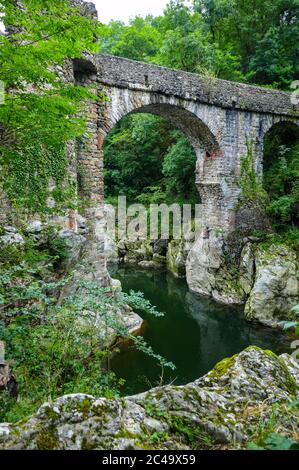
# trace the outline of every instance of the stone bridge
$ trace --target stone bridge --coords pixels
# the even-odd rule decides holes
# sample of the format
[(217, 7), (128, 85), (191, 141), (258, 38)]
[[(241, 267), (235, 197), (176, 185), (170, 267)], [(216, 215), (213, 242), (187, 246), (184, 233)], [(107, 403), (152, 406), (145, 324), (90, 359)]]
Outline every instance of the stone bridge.
[[(196, 182), (203, 208), (202, 222), (205, 234), (217, 230), (226, 234), (236, 229), (235, 210), (239, 195), (238, 179), (240, 175), (241, 157), (246, 154), (248, 140), (253, 143), (256, 173), (262, 178), (263, 168), (263, 144), (266, 133), (275, 126), (292, 125), (297, 132), (299, 121), (299, 108), (293, 104), (289, 93), (206, 77), (153, 65), (106, 55), (99, 55), (74, 61), (73, 68), (75, 82), (90, 87), (97, 98), (90, 102), (87, 109), (89, 137), (78, 147), (77, 160), (80, 176), (80, 189), (85, 200), (89, 201), (88, 217), (94, 222), (101, 225), (103, 217), (102, 204), (104, 196), (103, 167), (103, 142), (105, 137), (121, 118), (131, 113), (150, 113), (165, 117), (188, 137), (197, 155)], [(198, 265), (215, 265), (215, 270), (219, 263), (219, 254), (211, 240), (206, 241), (204, 236), (201, 243), (197, 248), (197, 255), (191, 263)], [(90, 259), (94, 265), (94, 253)], [(189, 266), (189, 271), (195, 267)]]
[(295, 128), (299, 123), (299, 108), (292, 105), (291, 97), (289, 93), (211, 78), (121, 58), (103, 55), (97, 55), (89, 61), (76, 60), (74, 64), (75, 77), (77, 82), (92, 86), (97, 96), (105, 95), (106, 101), (99, 103), (90, 103), (88, 111), (89, 131), (91, 135), (78, 155), (79, 166), (83, 167), (85, 178), (82, 185), (89, 201), (102, 202), (104, 191), (102, 174), (103, 164), (102, 144), (105, 137), (119, 120), (126, 115), (139, 112), (150, 113), (165, 117), (188, 137), (197, 155), (196, 181), (203, 205), (205, 225), (211, 228), (221, 228), (227, 232), (234, 227), (234, 210), (239, 194), (237, 182), (240, 173), (241, 157), (247, 153), (246, 140), (254, 142), (256, 173), (261, 176), (263, 165), (263, 143), (266, 133), (274, 126), (289, 122), (293, 123)]

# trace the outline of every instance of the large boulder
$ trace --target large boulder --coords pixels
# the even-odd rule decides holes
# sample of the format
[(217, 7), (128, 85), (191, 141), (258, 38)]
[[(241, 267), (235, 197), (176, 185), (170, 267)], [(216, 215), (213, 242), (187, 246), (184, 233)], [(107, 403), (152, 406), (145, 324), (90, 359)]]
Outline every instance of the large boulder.
[(246, 297), (239, 283), (238, 274), (235, 268), (233, 269), (230, 267), (225, 256), (225, 240), (222, 234), (216, 231), (212, 231), (207, 234), (204, 234), (197, 239), (189, 253), (186, 265), (186, 272), (187, 282), (190, 290), (201, 295), (214, 298), (217, 301), (227, 304), (244, 304)]
[(118, 249), (119, 258), (120, 260), (129, 264), (137, 264), (141, 262), (148, 261), (152, 261), (154, 253), (153, 248), (149, 240), (144, 239), (136, 240), (131, 240), (127, 239), (125, 240), (120, 240), (117, 245)]
[(24, 237), (20, 234), (16, 228), (12, 226), (11, 226), (6, 225), (2, 227), (0, 237), (0, 247), (1, 249), (5, 249), (5, 247), (12, 246), (16, 246), (20, 247), (24, 245), (25, 245), (25, 241)]
[[(33, 417), (16, 424), (0, 424), (0, 445), (2, 449), (79, 450), (103, 449), (108, 450), (155, 449), (199, 449), (218, 446), (222, 448), (245, 448), (248, 441), (261, 430), (260, 425), (273, 417), (273, 404), (276, 411), (276, 421), (271, 429), (293, 438), (294, 430), (298, 428), (298, 418), (293, 407), (287, 406), (298, 397), (299, 373), (299, 364), (288, 355), (277, 357), (272, 353), (251, 347), (238, 355), (220, 362), (209, 374), (189, 385), (179, 387), (175, 386), (160, 387), (136, 396), (118, 399), (95, 398), (90, 395), (79, 394), (64, 396), (53, 402), (44, 404)], [(153, 434), (158, 435), (160, 439), (153, 439)]]
[(63, 261), (63, 268), (67, 270), (73, 267), (77, 264), (80, 259), (83, 247), (86, 241), (86, 238), (70, 230), (66, 229), (61, 229), (55, 236), (56, 240), (63, 242), (65, 255)]
[(270, 326), (275, 326), (280, 321), (288, 319), (291, 308), (295, 305), (299, 303), (299, 266), (295, 251), (284, 245), (273, 245), (269, 247), (257, 246), (255, 254), (255, 281), (245, 308), (245, 313), (248, 320), (256, 320)]

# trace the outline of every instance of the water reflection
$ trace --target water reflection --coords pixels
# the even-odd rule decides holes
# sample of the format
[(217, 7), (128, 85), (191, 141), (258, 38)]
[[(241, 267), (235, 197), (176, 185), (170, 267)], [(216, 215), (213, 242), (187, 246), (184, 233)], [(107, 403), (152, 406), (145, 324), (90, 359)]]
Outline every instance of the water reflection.
[[(251, 344), (270, 349), (278, 353), (288, 351), (288, 345), (284, 340), (282, 334), (263, 327), (253, 325), (246, 322), (243, 316), (242, 307), (224, 306), (213, 301), (198, 296), (188, 291), (185, 281), (176, 279), (171, 275), (161, 271), (143, 270), (132, 267), (121, 266), (110, 268), (111, 275), (122, 282), (124, 291), (134, 290), (143, 292), (148, 299), (161, 311), (165, 313), (165, 318), (154, 318), (141, 314), (148, 324), (144, 335), (146, 340), (157, 352), (176, 365), (176, 371), (165, 370), (164, 380), (168, 383), (174, 379), (176, 384), (183, 384), (194, 380), (209, 371), (219, 360), (239, 352)], [(130, 347), (123, 351), (112, 360), (112, 367), (118, 376), (127, 379), (123, 391), (125, 393), (138, 393), (158, 384), (161, 371), (154, 360)]]

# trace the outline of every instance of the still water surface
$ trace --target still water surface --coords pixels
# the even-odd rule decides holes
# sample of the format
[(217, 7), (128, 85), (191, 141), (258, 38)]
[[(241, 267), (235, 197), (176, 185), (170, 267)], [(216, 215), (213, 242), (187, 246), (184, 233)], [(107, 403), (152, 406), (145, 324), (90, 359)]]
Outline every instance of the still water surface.
[[(135, 267), (123, 266), (110, 268), (110, 272), (114, 278), (119, 279), (125, 292), (132, 290), (143, 292), (146, 298), (161, 311), (165, 313), (165, 317), (157, 318), (138, 312), (146, 322), (144, 337), (155, 351), (176, 365), (175, 372), (168, 369), (164, 371), (164, 384), (173, 381), (178, 385), (185, 384), (198, 378), (212, 369), (217, 362), (224, 358), (240, 352), (249, 345), (255, 345), (266, 349), (270, 349), (277, 353), (289, 352), (288, 345), (282, 334), (267, 328), (251, 324), (245, 321), (242, 308), (221, 305), (214, 301), (197, 296), (189, 291), (185, 281), (174, 278), (170, 273), (153, 270), (142, 270)], [(133, 346), (129, 346), (111, 360), (111, 366), (113, 371), (126, 380), (122, 390), (123, 394), (133, 394), (142, 392), (157, 385), (161, 374), (161, 369), (153, 359), (136, 350)]]

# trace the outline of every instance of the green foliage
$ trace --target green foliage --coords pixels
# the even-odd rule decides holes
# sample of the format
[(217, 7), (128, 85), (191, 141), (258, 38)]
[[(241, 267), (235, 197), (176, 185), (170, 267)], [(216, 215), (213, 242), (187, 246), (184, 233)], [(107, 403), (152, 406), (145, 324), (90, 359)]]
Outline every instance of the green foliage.
[(263, 447), (258, 445), (254, 443), (249, 443), (248, 445), (248, 449), (251, 450), (278, 450), (282, 451), (291, 450), (299, 450), (299, 444), (293, 440), (286, 437), (286, 436), (274, 433), (272, 433), (268, 435), (263, 444)]
[(298, 135), (292, 127), (288, 130), (287, 126), (285, 130), (277, 129), (273, 129), (266, 138), (265, 147), (265, 155), (264, 159), (265, 163), (264, 186), (269, 195), (270, 201), (268, 210), (278, 229), (291, 224), (298, 227), (299, 223), (299, 142)]
[(248, 442), (247, 447), (250, 450), (299, 450), (298, 442), (295, 441), (289, 436), (290, 432), (293, 428), (291, 424), (297, 417), (298, 407), (298, 400), (294, 399), (293, 401), (282, 404), (277, 403), (273, 404), (270, 414), (262, 418), (259, 425), (254, 429), (254, 433), (250, 442)]
[(298, 0), (269, 0), (265, 1), (247, 0), (194, 0), (189, 7), (183, 0), (170, 0), (162, 16), (155, 18), (149, 16), (144, 19), (138, 18), (132, 19), (129, 25), (114, 21), (102, 28), (101, 39), (103, 44), (102, 50), (107, 53), (154, 63), (191, 72), (198, 72), (226, 79), (251, 82), (283, 88), (287, 88), (298, 74), (298, 50), (297, 46), (299, 34), (298, 21)]
[(246, 139), (247, 152), (241, 159), (241, 172), (239, 180), (239, 186), (241, 190), (241, 197), (245, 200), (254, 201), (258, 200), (264, 202), (266, 198), (266, 194), (262, 186), (261, 182), (257, 179), (256, 164), (253, 140)]
[(142, 293), (115, 293), (110, 288), (100, 288), (96, 282), (81, 282), (77, 293), (58, 302), (59, 293), (68, 280), (56, 280), (54, 269), (56, 259), (45, 253), (34, 256), (25, 249), (18, 265), (0, 264), (0, 339), (6, 343), (6, 360), (13, 365), (13, 371), (18, 383), (20, 396), (18, 403), (6, 393), (0, 393), (0, 421), (17, 421), (31, 413), (44, 402), (62, 395), (72, 393), (86, 393), (105, 396), (110, 398), (118, 394), (118, 386), (124, 382), (115, 376), (109, 369), (102, 367), (105, 362), (109, 364), (109, 358), (112, 352), (109, 346), (109, 337), (113, 332), (119, 337), (123, 337), (133, 342), (138, 349), (156, 360), (162, 368), (168, 367), (175, 369), (174, 365), (152, 350), (142, 337), (134, 337), (122, 323), (119, 312), (128, 305), (157, 317), (163, 315), (145, 299)]
[(24, 0), (22, 9), (17, 7), (16, 2), (9, 0), (3, 0), (0, 5), (0, 13), (6, 26), (14, 25), (18, 28), (9, 29), (9, 35), (0, 35), (0, 78), (5, 84), (5, 103), (0, 106), (0, 128), (1, 132), (0, 151), (1, 183), (14, 205), (25, 208), (30, 212), (41, 211), (46, 208), (46, 203), (49, 193), (48, 183), (50, 178), (55, 182), (58, 188), (51, 196), (57, 199), (58, 203), (67, 205), (72, 196), (66, 176), (66, 171), (68, 164), (65, 153), (66, 142), (84, 132), (84, 119), (75, 117), (83, 100), (90, 96), (88, 90), (66, 83), (61, 68), (74, 57), (80, 57), (85, 50), (96, 51), (97, 45), (94, 40), (98, 30), (98, 24), (78, 14), (78, 9), (71, 9), (68, 1), (60, 0), (55, 2), (36, 0)]
[(150, 204), (159, 204), (164, 203), (167, 199), (166, 192), (162, 191), (160, 186), (149, 186), (143, 189), (145, 191), (136, 198), (138, 202), (146, 206), (150, 206)]
[(125, 194), (129, 201), (137, 201), (147, 205), (151, 203), (159, 203), (170, 200), (191, 202), (196, 199), (195, 174), (196, 156), (188, 140), (179, 132), (173, 130), (166, 120), (152, 115), (140, 114), (126, 117), (119, 122), (105, 140), (104, 152), (105, 156), (105, 175), (106, 197), (111, 197), (121, 194)]
[(159, 48), (161, 38), (161, 34), (152, 23), (152, 18), (148, 17), (144, 19), (137, 17), (130, 22), (129, 26), (125, 26), (125, 24), (119, 21), (111, 21), (108, 26), (103, 26), (101, 30), (102, 52), (135, 60), (150, 61), (152, 56), (156, 53)]
[(183, 202), (187, 201), (190, 203), (199, 203), (199, 195), (195, 183), (196, 155), (188, 140), (178, 133), (178, 139), (176, 143), (169, 147), (163, 161), (163, 166), (162, 170), (165, 180), (166, 191), (167, 195)]
[(265, 1), (247, 0), (194, 0), (195, 10), (201, 13), (214, 41), (222, 51), (229, 48), (234, 56), (238, 58), (240, 65), (240, 71), (245, 77), (247, 81), (284, 88), (288, 88), (298, 73), (298, 50), (297, 46), (299, 33), (298, 22), (299, 9), (297, 0), (269, 0)]

